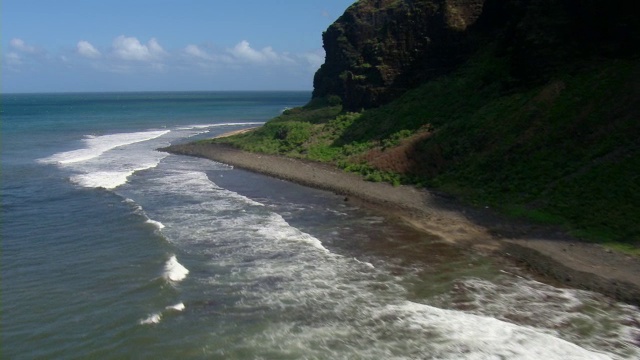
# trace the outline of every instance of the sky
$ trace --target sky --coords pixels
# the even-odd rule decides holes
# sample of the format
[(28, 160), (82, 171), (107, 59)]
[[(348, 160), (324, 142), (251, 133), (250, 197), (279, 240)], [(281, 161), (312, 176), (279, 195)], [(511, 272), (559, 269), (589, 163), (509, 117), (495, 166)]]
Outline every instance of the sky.
[(356, 0), (54, 0), (0, 0), (0, 21), (1, 57), (0, 88), (2, 93), (35, 92), (176, 91), (239, 90), (312, 90), (314, 73), (325, 60), (321, 34)]

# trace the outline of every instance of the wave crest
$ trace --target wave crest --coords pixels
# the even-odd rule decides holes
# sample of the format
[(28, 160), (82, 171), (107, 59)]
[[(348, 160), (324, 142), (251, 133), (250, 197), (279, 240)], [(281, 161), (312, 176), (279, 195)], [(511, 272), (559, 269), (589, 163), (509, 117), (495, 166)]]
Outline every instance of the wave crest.
[(163, 277), (168, 280), (175, 282), (181, 281), (185, 279), (189, 273), (188, 269), (178, 262), (177, 258), (174, 254), (164, 265), (164, 270)]

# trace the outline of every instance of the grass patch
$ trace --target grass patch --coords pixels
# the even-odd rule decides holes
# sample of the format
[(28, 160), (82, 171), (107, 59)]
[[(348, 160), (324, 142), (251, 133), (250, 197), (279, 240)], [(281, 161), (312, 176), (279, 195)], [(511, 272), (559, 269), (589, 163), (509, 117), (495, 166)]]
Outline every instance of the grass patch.
[(315, 99), (305, 106), (286, 110), (279, 116), (271, 120), (261, 127), (253, 131), (226, 138), (208, 140), (213, 142), (230, 144), (246, 151), (290, 155), (305, 153), (303, 146), (313, 136), (318, 133), (317, 129), (323, 124), (335, 119), (342, 112), (342, 107), (335, 97), (321, 99)]

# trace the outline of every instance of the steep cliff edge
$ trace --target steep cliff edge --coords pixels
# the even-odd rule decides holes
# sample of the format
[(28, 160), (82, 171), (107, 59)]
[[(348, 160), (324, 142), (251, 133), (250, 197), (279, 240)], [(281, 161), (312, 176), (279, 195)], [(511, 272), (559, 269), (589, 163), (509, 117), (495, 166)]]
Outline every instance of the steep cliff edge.
[(322, 36), (327, 58), (314, 77), (314, 98), (336, 95), (342, 99), (345, 109), (352, 111), (375, 107), (388, 102), (411, 88), (455, 70), (477, 51), (491, 44), (499, 57), (503, 57), (508, 64), (514, 83), (544, 81), (553, 70), (576, 57), (629, 55), (638, 52), (640, 33), (631, 2), (620, 0), (605, 1), (594, 0), (361, 0), (353, 4)]
[(314, 97), (337, 95), (342, 98), (345, 108), (351, 110), (374, 107), (390, 100), (412, 87), (431, 78), (448, 72), (465, 59), (474, 46), (465, 32), (478, 18), (482, 12), (484, 0), (399, 1), (395, 0), (357, 1), (333, 24), (323, 34), (323, 41), (326, 54), (326, 60), (314, 77)]

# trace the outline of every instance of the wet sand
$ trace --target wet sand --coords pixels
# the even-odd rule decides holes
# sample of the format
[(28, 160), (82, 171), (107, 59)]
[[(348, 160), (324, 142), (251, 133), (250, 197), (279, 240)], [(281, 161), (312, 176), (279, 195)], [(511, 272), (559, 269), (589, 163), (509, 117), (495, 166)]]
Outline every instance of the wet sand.
[(363, 180), (359, 175), (345, 172), (330, 165), (279, 156), (244, 152), (226, 145), (191, 143), (171, 146), (160, 150), (176, 154), (202, 157), (244, 169), (343, 195), (346, 201), (353, 201), (380, 212), (385, 216), (399, 219), (420, 230), (439, 237), (456, 246), (470, 247), (487, 255), (496, 256), (518, 262), (536, 273), (553, 278), (571, 287), (599, 292), (631, 304), (640, 305), (640, 259), (605, 248), (600, 245), (582, 242), (569, 236), (558, 229), (507, 219), (486, 208), (482, 209), (469, 207), (445, 195), (409, 186), (394, 186), (384, 183), (374, 183)]

